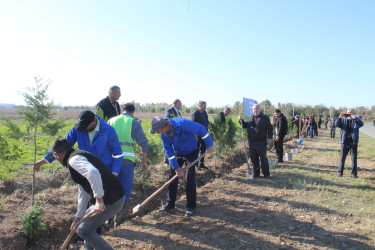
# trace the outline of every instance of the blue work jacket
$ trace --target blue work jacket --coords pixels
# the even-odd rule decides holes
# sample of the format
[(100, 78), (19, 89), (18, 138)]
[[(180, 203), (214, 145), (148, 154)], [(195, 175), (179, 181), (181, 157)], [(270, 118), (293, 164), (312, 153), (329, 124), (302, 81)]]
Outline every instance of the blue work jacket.
[[(73, 127), (65, 137), (69, 142), (72, 147), (78, 141), (78, 148), (91, 153), (98, 157), (106, 166), (110, 168), (113, 173), (119, 174), (121, 167), (123, 159), (123, 153), (116, 133), (114, 128), (105, 122), (100, 116), (96, 115), (99, 120), (99, 131), (97, 131), (94, 137), (91, 146), (87, 132), (78, 130)], [(56, 159), (53, 156), (51, 151), (44, 156), (44, 159), (50, 163)]]
[[(341, 128), (340, 137), (341, 144), (342, 143), (344, 143), (348, 133), (349, 127), (348, 127), (350, 119), (346, 118), (337, 118), (335, 122), (335, 126)], [(356, 118), (352, 120), (352, 124), (351, 135), (353, 142), (353, 144), (357, 144), (359, 140), (359, 128), (363, 126), (364, 124), (360, 119)]]
[(173, 169), (180, 167), (175, 156), (176, 154), (180, 156), (184, 156), (189, 154), (197, 150), (197, 141), (195, 135), (201, 137), (204, 141), (207, 147), (213, 146), (213, 141), (206, 128), (202, 125), (187, 119), (183, 118), (179, 118), (171, 119), (167, 118), (171, 124), (173, 129), (173, 134), (160, 134), (166, 154)]

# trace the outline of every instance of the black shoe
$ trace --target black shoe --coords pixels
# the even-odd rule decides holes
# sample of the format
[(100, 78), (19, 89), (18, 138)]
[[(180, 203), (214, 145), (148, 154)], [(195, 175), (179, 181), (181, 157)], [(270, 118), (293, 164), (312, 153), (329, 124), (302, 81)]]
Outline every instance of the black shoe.
[(204, 169), (208, 170), (208, 166), (207, 168), (204, 164), (198, 165), (198, 168), (203, 169)]
[(185, 215), (185, 217), (191, 217), (195, 216), (196, 211), (195, 210), (194, 208), (187, 208)]
[(343, 174), (342, 173), (338, 173), (337, 176), (339, 177), (343, 177)]
[(159, 212), (172, 212), (175, 208), (168, 205), (165, 205), (161, 210), (160, 208)]
[(351, 178), (358, 178), (356, 174), (351, 174)]
[(269, 175), (268, 176), (264, 176), (264, 178), (269, 179), (271, 178)]
[(259, 178), (261, 176), (259, 175), (253, 175), (253, 178)]

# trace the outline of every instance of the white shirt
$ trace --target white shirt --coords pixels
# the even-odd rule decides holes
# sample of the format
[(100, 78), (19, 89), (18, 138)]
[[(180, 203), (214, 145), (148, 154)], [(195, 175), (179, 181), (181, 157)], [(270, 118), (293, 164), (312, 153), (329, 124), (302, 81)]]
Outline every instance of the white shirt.
[[(93, 166), (87, 159), (87, 158), (81, 155), (77, 155), (70, 158), (69, 163), (70, 166), (88, 180), (92, 189), (94, 198), (101, 198), (104, 196), (104, 192), (101, 175), (98, 169)], [(81, 218), (85, 215), (86, 208), (88, 203), (90, 199), (90, 194), (85, 191), (81, 185), (78, 185), (78, 201), (76, 217)]]

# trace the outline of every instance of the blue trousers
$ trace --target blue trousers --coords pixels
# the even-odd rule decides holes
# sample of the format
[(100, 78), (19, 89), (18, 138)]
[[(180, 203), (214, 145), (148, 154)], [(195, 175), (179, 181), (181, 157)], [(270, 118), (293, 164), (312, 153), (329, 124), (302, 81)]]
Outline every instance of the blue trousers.
[(119, 173), (118, 178), (125, 190), (125, 203), (129, 201), (130, 198), (133, 185), (134, 174), (134, 170), (136, 165), (136, 163), (131, 163), (129, 164), (123, 164)]

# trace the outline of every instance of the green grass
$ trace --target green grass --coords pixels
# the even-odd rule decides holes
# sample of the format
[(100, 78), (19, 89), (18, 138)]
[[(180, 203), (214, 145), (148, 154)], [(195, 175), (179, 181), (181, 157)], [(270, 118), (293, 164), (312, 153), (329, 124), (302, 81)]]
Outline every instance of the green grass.
[(375, 138), (369, 136), (362, 132), (360, 132), (359, 146), (358, 147), (359, 157), (362, 158), (371, 160), (375, 160)]

